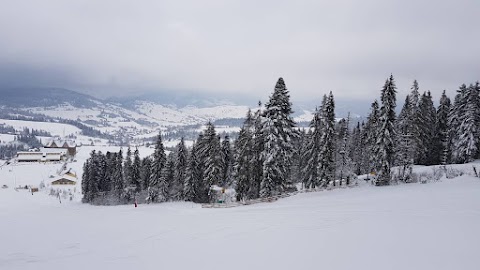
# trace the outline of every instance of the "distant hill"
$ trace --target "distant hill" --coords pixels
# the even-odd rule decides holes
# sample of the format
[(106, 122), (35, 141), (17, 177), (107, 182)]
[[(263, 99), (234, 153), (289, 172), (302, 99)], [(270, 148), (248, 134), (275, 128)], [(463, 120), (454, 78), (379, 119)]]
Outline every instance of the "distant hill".
[(56, 106), (60, 104), (69, 103), (75, 107), (84, 108), (92, 107), (96, 105), (95, 101), (98, 101), (94, 97), (66, 89), (56, 88), (0, 88), (0, 106), (15, 107), (45, 107)]

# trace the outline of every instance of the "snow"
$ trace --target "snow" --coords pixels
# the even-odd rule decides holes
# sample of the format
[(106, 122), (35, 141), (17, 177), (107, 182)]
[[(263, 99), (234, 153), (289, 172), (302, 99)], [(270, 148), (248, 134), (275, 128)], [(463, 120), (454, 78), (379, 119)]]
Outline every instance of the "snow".
[[(480, 179), (467, 175), (451, 179), (446, 178), (426, 184), (406, 184), (379, 188), (364, 183), (360, 187), (298, 194), (275, 202), (223, 209), (206, 209), (191, 203), (169, 203), (150, 205), (105, 207), (81, 204), (76, 200), (63, 200), (61, 205), (57, 199), (42, 192), (31, 194), (24, 190), (0, 189), (0, 269), (109, 269), (368, 269), (463, 269), (478, 269), (480, 262), (478, 252), (480, 217)], [(39, 168), (46, 172), (56, 170), (56, 165), (30, 164), (28, 168), (29, 175), (42, 175)], [(4, 183), (5, 166), (0, 171), (0, 184)], [(418, 169), (428, 172), (432, 168), (423, 167)], [(463, 167), (470, 171), (472, 163)], [(82, 148), (81, 155), (90, 151)]]
[(43, 130), (50, 132), (54, 136), (67, 136), (71, 134), (80, 134), (81, 130), (74, 126), (66, 124), (59, 123), (41, 122), (30, 121), (14, 120), (10, 120), (0, 119), (0, 124), (5, 124), (14, 128), (18, 131), (20, 131), (26, 128), (32, 129)]

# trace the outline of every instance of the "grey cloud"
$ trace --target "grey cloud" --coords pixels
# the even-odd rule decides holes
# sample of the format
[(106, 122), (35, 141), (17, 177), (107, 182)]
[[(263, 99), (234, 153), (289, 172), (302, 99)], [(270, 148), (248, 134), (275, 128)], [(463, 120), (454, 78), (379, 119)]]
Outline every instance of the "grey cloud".
[(401, 94), (407, 93), (413, 79), (418, 79), (423, 90), (431, 90), (437, 97), (442, 89), (447, 89), (452, 93), (462, 83), (468, 83), (479, 79), (480, 64), (478, 25), (479, 2), (466, 0), (454, 1), (389, 1), (375, 0), (355, 1), (351, 0), (331, 1), (224, 1), (216, 0), (194, 1), (137, 1), (115, 0), (93, 1), (64, 1), (58, 0), (20, 1), (2, 1), (0, 12), (0, 59), (3, 67), (12, 65), (24, 67), (13, 75), (5, 71), (0, 82), (18, 83), (17, 77), (24, 83), (92, 90), (98, 95), (106, 96), (115, 93), (130, 93), (141, 90), (170, 89), (194, 89), (209, 93), (242, 93), (264, 99), (268, 96), (277, 78), (283, 75), (294, 99), (318, 98), (331, 89), (337, 97), (370, 100), (377, 97), (386, 77), (393, 72)]

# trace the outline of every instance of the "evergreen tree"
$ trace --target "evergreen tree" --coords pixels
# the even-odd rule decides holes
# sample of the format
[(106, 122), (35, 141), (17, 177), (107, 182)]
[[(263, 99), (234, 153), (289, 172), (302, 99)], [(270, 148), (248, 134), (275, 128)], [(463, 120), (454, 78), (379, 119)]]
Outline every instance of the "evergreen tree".
[(150, 186), (152, 190), (154, 187), (158, 187), (159, 184), (162, 171), (166, 163), (166, 156), (164, 146), (162, 140), (161, 134), (160, 133), (158, 134), (156, 143), (155, 148), (153, 155), (152, 165), (151, 169), (150, 182), (149, 186)]
[(352, 161), (353, 171), (356, 175), (360, 175), (366, 173), (366, 171), (364, 171), (363, 157), (365, 156), (365, 144), (362, 127), (360, 123), (361, 122), (358, 122), (356, 127), (353, 129), (352, 133), (352, 137), (350, 141), (350, 158)]
[(134, 152), (134, 158), (131, 170), (131, 185), (136, 187), (136, 191), (138, 192), (142, 190), (142, 185), (141, 172), (141, 160), (140, 160), (138, 148), (136, 148)]
[(322, 147), (319, 156), (318, 176), (321, 182), (321, 185), (325, 187), (331, 180), (335, 184), (334, 180), (335, 174), (335, 146), (336, 142), (335, 119), (335, 105), (334, 98), (332, 92), (328, 95), (323, 111), (324, 119), (324, 131), (322, 134), (321, 143)]
[[(263, 113), (261, 109), (261, 104), (259, 101), (259, 107), (252, 119), (253, 125), (247, 124), (246, 129), (251, 131), (252, 137), (252, 158), (250, 163), (251, 172), (251, 176), (250, 187), (248, 193), (249, 198), (255, 199), (260, 197), (260, 189), (261, 183), (263, 179), (263, 155), (265, 139), (263, 131), (263, 124), (265, 119), (262, 115)], [(251, 123), (250, 122), (247, 117), (247, 123)]]
[(464, 93), (461, 97), (461, 104), (459, 109), (462, 113), (459, 118), (460, 122), (459, 128), (454, 143), (453, 159), (457, 162), (463, 163), (471, 161), (478, 156), (479, 136), (479, 113), (480, 111), (478, 107), (479, 101), (479, 83), (475, 85), (471, 85), (467, 88), (466, 88)]
[(410, 182), (413, 166), (416, 154), (415, 148), (417, 139), (413, 136), (415, 136), (412, 132), (412, 125), (416, 125), (417, 121), (412, 120), (412, 113), (414, 113), (413, 107), (411, 101), (411, 96), (407, 96), (403, 107), (397, 120), (396, 125), (397, 136), (396, 151), (396, 164), (399, 169), (399, 179), (404, 182)]
[(266, 105), (264, 114), (265, 120), (262, 128), (264, 139), (264, 149), (262, 154), (263, 160), (263, 177), (260, 189), (260, 197), (266, 197), (283, 192), (289, 179), (292, 161), (293, 149), (292, 141), (298, 136), (294, 131), (295, 123), (291, 115), (293, 113), (291, 106), (289, 93), (285, 85), (283, 78), (279, 78), (276, 85), (273, 93), (269, 101)]
[(346, 180), (346, 184), (349, 185), (350, 183), (350, 179), (352, 172), (352, 162), (350, 158), (350, 149), (349, 145), (350, 139), (350, 131), (349, 129), (350, 115), (349, 113), (346, 119), (341, 119), (338, 124), (338, 128), (337, 147), (338, 151), (337, 160), (337, 166), (338, 176), (340, 180)]
[(324, 132), (324, 126), (323, 113), (327, 98), (328, 96), (324, 95), (321, 107), (315, 111), (312, 121), (310, 123), (310, 130), (307, 136), (302, 158), (305, 162), (302, 172), (303, 180), (302, 180), (304, 188), (308, 189), (315, 188), (319, 185), (318, 168), (320, 162), (319, 155), (322, 150), (322, 136)]
[(251, 111), (249, 109), (247, 116), (239, 133), (238, 139), (234, 142), (234, 157), (233, 174), (235, 181), (235, 185), (236, 197), (237, 201), (245, 200), (249, 198), (249, 192), (253, 185), (253, 170), (252, 161), (254, 157), (252, 150), (253, 148), (253, 136), (252, 132), (253, 122)]
[(419, 103), (419, 116), (418, 118), (421, 125), (419, 125), (419, 144), (417, 148), (418, 153), (418, 163), (423, 165), (427, 165), (438, 164), (440, 160), (437, 160), (433, 154), (434, 152), (434, 139), (436, 132), (435, 126), (436, 124), (436, 112), (430, 92), (428, 92), (423, 94)]
[(90, 159), (87, 159), (85, 163), (83, 164), (83, 168), (82, 181), (81, 185), (83, 197), (82, 200), (83, 203), (87, 203), (89, 202), (91, 197), (90, 190), (91, 189), (89, 189), (91, 185), (90, 182), (90, 177), (89, 179), (90, 173), (89, 171), (90, 167)]
[(99, 175), (98, 166), (98, 161), (97, 154), (95, 150), (93, 150), (90, 155), (90, 162), (88, 162), (88, 167), (86, 171), (88, 174), (86, 176), (88, 180), (87, 182), (88, 188), (87, 186), (88, 193), (84, 195), (86, 195), (87, 196), (86, 201), (89, 202), (93, 202), (93, 201), (98, 194), (99, 189), (98, 188), (98, 173)]
[(447, 164), (450, 160), (449, 153), (448, 148), (449, 150), (449, 143), (448, 132), (449, 128), (448, 123), (448, 115), (451, 107), (451, 103), (450, 99), (446, 95), (446, 91), (444, 90), (440, 99), (439, 105), (437, 111), (437, 120), (436, 125), (437, 133), (435, 141), (436, 145), (434, 155), (438, 157), (440, 161), (443, 165)]
[(172, 187), (172, 199), (177, 200), (181, 200), (183, 196), (183, 192), (187, 169), (188, 150), (187, 149), (184, 142), (184, 138), (182, 137), (180, 142), (176, 147), (176, 152), (174, 166), (174, 179)]
[(188, 201), (199, 202), (203, 201), (202, 196), (203, 189), (202, 180), (202, 174), (200, 170), (198, 155), (199, 155), (198, 146), (198, 140), (193, 146), (191, 151), (189, 157), (187, 164), (187, 170), (184, 187), (184, 199)]
[(454, 99), (454, 102), (449, 113), (448, 120), (449, 131), (448, 136), (449, 141), (448, 144), (449, 148), (448, 151), (452, 162), (459, 162), (458, 159), (457, 153), (455, 148), (460, 134), (459, 133), (461, 122), (461, 117), (465, 114), (466, 100), (467, 100), (466, 96), (467, 88), (465, 84), (460, 86)]
[(124, 178), (125, 182), (124, 183), (125, 187), (130, 187), (133, 181), (132, 172), (132, 155), (130, 147), (128, 147), (126, 157), (124, 163), (124, 167), (123, 165), (124, 170), (123, 175), (124, 173)]
[(377, 152), (377, 141), (379, 129), (380, 121), (380, 116), (379, 105), (376, 99), (371, 105), (371, 111), (368, 117), (368, 120), (364, 130), (364, 134), (366, 141), (366, 145), (368, 156), (368, 168), (366, 168), (368, 173), (376, 171), (376, 169), (378, 166), (379, 160), (376, 154)]
[(162, 201), (169, 201), (171, 198), (171, 189), (174, 178), (174, 158), (172, 154), (170, 154), (167, 158), (166, 164), (165, 165), (162, 169), (159, 185), (160, 197), (161, 195)]
[(150, 186), (151, 187), (150, 183), (152, 164), (152, 160), (151, 156), (148, 156), (143, 159), (142, 158), (141, 165), (140, 176), (143, 190), (148, 190)]
[(233, 156), (232, 149), (229, 137), (230, 136), (226, 135), (223, 140), (221, 146), (221, 167), (222, 175), (221, 180), (222, 180), (220, 184), (225, 187), (231, 185), (232, 181), (233, 181), (232, 177), (233, 167)]
[(123, 164), (122, 166), (123, 160), (123, 154), (121, 149), (116, 155), (115, 169), (113, 172), (113, 189), (115, 192), (118, 199), (120, 199), (123, 193), (124, 188), (123, 169)]
[(204, 172), (203, 179), (208, 197), (208, 201), (213, 201), (213, 195), (211, 192), (211, 187), (214, 185), (219, 185), (222, 181), (221, 153), (220, 140), (216, 133), (215, 129), (213, 124), (209, 122), (203, 136), (203, 147), (199, 149), (202, 153), (202, 155), (205, 159), (205, 168)]
[(395, 131), (394, 127), (395, 119), (396, 93), (396, 88), (393, 76), (392, 74), (389, 79), (387, 79), (381, 93), (382, 106), (380, 110), (380, 123), (377, 141), (377, 146), (376, 153), (379, 158), (379, 162), (377, 165), (377, 185), (389, 185), (391, 178), (391, 168), (393, 163), (395, 146), (394, 144), (395, 138)]

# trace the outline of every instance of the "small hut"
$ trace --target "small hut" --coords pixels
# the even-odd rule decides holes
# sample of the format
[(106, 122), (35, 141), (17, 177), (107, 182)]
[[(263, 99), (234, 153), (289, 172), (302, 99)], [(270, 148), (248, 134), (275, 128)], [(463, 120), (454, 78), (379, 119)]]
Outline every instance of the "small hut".
[(65, 175), (59, 176), (57, 177), (52, 180), (51, 185), (76, 185), (76, 182), (77, 178), (75, 177), (73, 177), (67, 174), (63, 174)]

